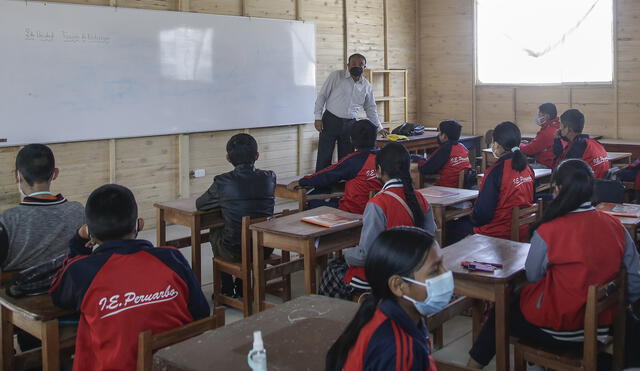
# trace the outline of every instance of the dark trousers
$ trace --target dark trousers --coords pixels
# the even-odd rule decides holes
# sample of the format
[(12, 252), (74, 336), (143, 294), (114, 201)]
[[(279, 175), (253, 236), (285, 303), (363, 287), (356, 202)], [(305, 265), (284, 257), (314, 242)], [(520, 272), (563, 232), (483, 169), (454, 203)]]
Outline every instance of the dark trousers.
[(355, 151), (351, 143), (350, 136), (351, 129), (356, 120), (339, 118), (327, 110), (325, 110), (322, 120), (323, 122), (323, 130), (320, 132), (319, 137), (316, 167), (316, 171), (321, 170), (332, 164), (331, 163), (336, 142), (338, 143), (338, 159), (342, 158)]
[[(520, 309), (518, 300), (511, 305), (509, 324), (509, 329), (510, 335), (538, 343), (545, 346), (563, 348), (581, 347), (583, 342), (577, 343), (557, 340), (536, 326), (528, 322), (524, 317)], [(492, 309), (486, 322), (483, 326), (477, 339), (474, 343), (469, 353), (472, 359), (484, 366), (488, 364), (495, 355), (496, 351), (495, 316), (495, 310)]]

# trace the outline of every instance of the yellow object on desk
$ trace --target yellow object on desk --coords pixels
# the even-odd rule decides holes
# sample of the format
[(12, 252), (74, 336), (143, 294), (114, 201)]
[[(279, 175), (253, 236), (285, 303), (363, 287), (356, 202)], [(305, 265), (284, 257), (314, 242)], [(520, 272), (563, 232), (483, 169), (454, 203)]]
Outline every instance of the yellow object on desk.
[(407, 136), (403, 135), (393, 134), (389, 134), (387, 137), (388, 140), (395, 141), (406, 140), (410, 139)]

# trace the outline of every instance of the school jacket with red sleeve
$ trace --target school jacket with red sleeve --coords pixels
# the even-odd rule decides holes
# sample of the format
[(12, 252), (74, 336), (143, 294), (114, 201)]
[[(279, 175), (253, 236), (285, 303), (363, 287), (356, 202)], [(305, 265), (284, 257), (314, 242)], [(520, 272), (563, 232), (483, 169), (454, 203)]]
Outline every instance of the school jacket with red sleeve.
[(315, 173), (304, 177), (299, 180), (300, 186), (307, 187), (323, 187), (332, 185), (342, 181), (346, 181), (344, 194), (339, 201), (339, 209), (349, 212), (359, 214), (363, 214), (365, 206), (369, 198), (369, 191), (378, 192), (382, 186), (376, 175), (375, 156), (377, 149), (366, 149), (354, 152), (344, 157), (337, 163)]
[(558, 117), (547, 121), (543, 124), (533, 140), (529, 143), (520, 145), (520, 149), (524, 154), (535, 158), (536, 162), (553, 169), (555, 155), (553, 151), (554, 138), (555, 134), (560, 127), (560, 119)]
[(592, 168), (595, 178), (600, 179), (604, 178), (610, 168), (610, 164), (608, 160), (607, 152), (603, 146), (594, 139), (589, 138), (587, 134), (579, 134), (564, 149), (560, 141), (557, 137), (554, 142), (554, 153), (557, 155), (555, 164), (558, 164), (566, 159), (576, 158), (581, 159), (587, 163)]
[[(499, 158), (497, 162), (487, 170), (480, 185), (479, 194), (474, 206), (471, 218), (474, 228), (474, 233), (505, 239), (509, 239), (511, 235), (511, 220), (513, 207), (527, 207), (532, 205), (534, 197), (534, 173), (528, 165), (520, 172), (512, 169), (511, 163), (514, 153), (509, 153)], [(528, 226), (524, 225), (520, 231), (520, 236), (526, 240)]]
[[(370, 289), (364, 273), (364, 265), (368, 251), (379, 234), (388, 229), (400, 226), (415, 226), (413, 216), (392, 194), (400, 198), (407, 203), (402, 182), (398, 179), (392, 179), (387, 182), (379, 193), (368, 202), (363, 217), (363, 225), (359, 245), (355, 247), (344, 250), (344, 256), (349, 267), (343, 279), (347, 283), (359, 289), (366, 290)], [(420, 227), (435, 236), (436, 227), (432, 209), (423, 195), (415, 191), (416, 198), (424, 214), (425, 223)]]
[(83, 247), (86, 241), (77, 236), (71, 241), (71, 253), (54, 280), (50, 292), (55, 305), (81, 312), (77, 335), (73, 370), (136, 370), (138, 336), (141, 331), (151, 330), (155, 333), (166, 331), (209, 316), (209, 306), (187, 262), (179, 251), (171, 247), (154, 247), (150, 242), (143, 240), (114, 240), (103, 243), (92, 253)]
[[(594, 209), (589, 203), (584, 203), (579, 209), (539, 226), (532, 237), (531, 247), (526, 264), (527, 279), (531, 282), (523, 288), (520, 298), (520, 304), (522, 312), (527, 321), (544, 329), (552, 330), (551, 334), (561, 339), (560, 335), (575, 335), (559, 333), (583, 329), (588, 285), (601, 285), (614, 278), (623, 266), (628, 268), (629, 298), (636, 301), (640, 294), (640, 274), (638, 264), (638, 255), (633, 241), (617, 218)], [(608, 310), (599, 315), (599, 326), (607, 326), (613, 322), (614, 312)]]
[(384, 300), (376, 310), (374, 316), (361, 330), (355, 344), (350, 350), (343, 366), (343, 371), (385, 371), (389, 370), (404, 371), (437, 371), (436, 364), (431, 355), (431, 347), (428, 330), (422, 320), (417, 324), (413, 322), (399, 304), (392, 300)]
[(435, 152), (431, 154), (423, 164), (420, 164), (419, 168), (422, 173), (427, 175), (432, 174), (438, 174), (439, 178), (434, 185), (438, 186), (443, 186), (447, 187), (458, 188), (459, 182), (459, 173), (471, 168), (469, 160), (469, 153), (466, 147), (457, 141), (447, 141), (437, 148)]

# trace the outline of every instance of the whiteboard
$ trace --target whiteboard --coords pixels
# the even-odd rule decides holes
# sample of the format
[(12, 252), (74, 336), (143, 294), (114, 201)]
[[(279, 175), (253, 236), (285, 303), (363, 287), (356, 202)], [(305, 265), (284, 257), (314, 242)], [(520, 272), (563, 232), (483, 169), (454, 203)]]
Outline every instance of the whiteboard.
[(7, 138), (6, 146), (37, 142), (47, 143), (196, 132), (296, 124), (312, 122), (315, 96), (315, 29), (313, 24), (295, 21), (81, 5), (0, 0), (0, 138)]

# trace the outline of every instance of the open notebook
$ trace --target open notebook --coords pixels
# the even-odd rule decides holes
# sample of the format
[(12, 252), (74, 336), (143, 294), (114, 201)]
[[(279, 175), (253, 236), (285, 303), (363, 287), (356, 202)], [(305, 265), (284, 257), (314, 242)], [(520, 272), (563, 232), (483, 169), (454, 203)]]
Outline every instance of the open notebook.
[(603, 202), (597, 205), (596, 208), (597, 209), (615, 216), (626, 217), (630, 217), (635, 218), (640, 217), (640, 205), (626, 204), (620, 204)]

